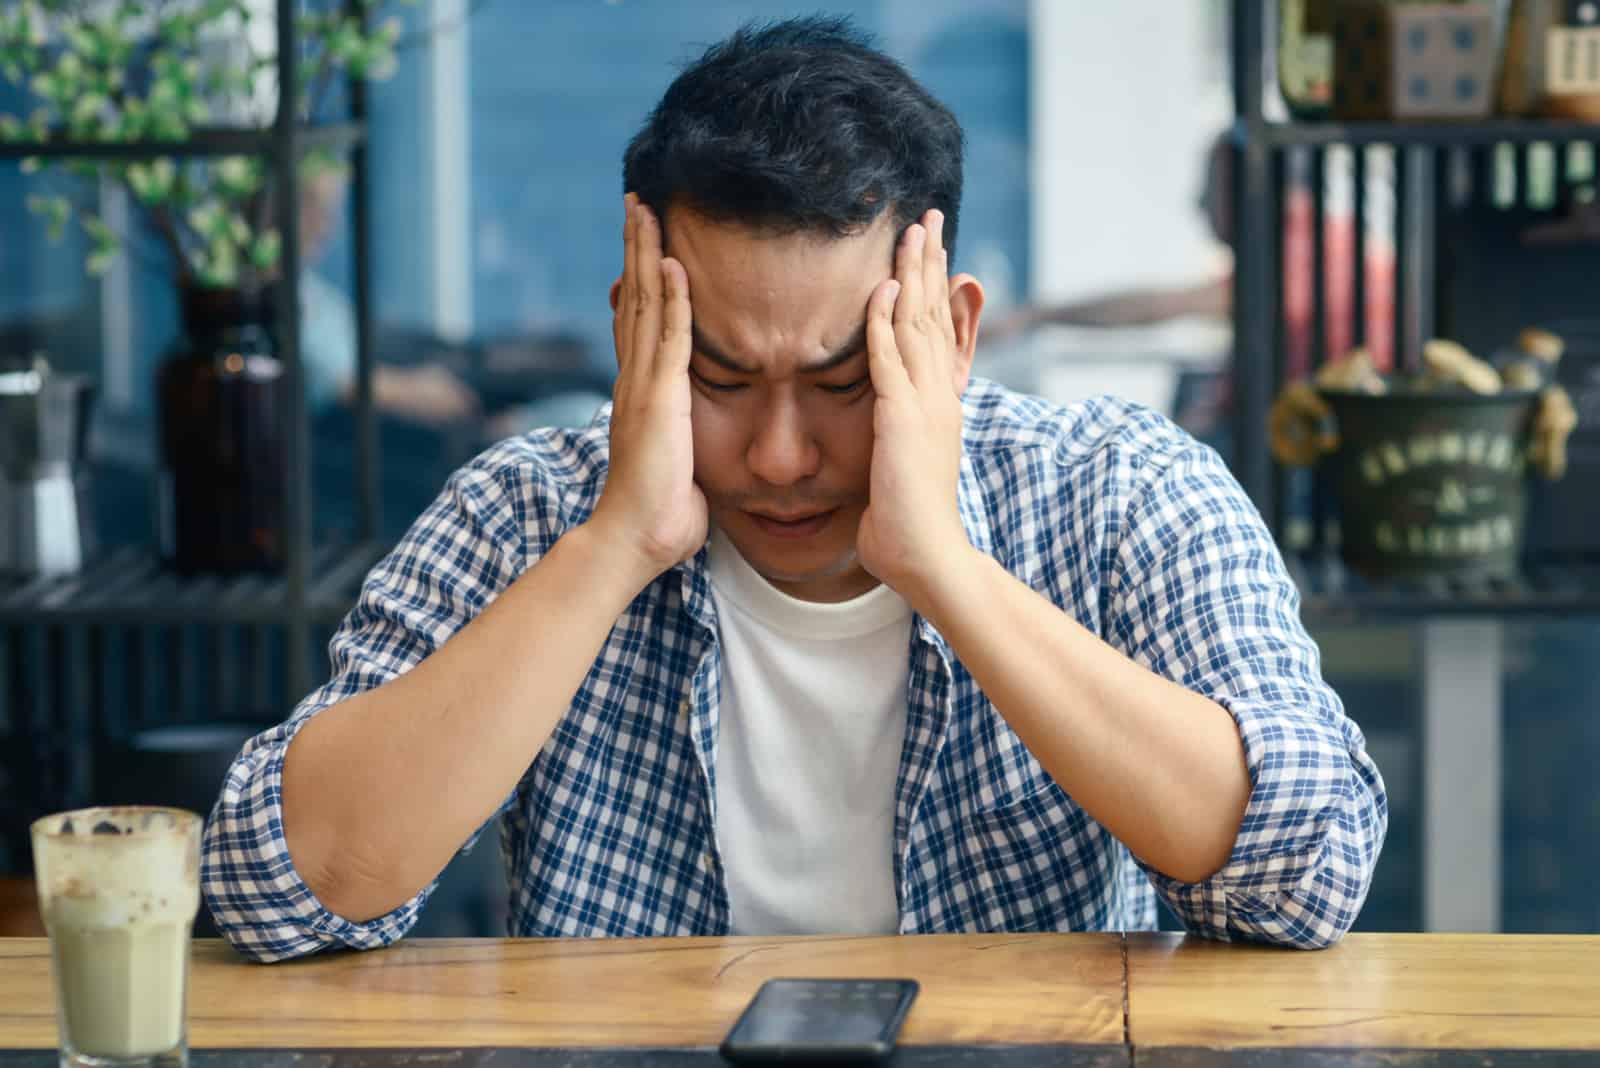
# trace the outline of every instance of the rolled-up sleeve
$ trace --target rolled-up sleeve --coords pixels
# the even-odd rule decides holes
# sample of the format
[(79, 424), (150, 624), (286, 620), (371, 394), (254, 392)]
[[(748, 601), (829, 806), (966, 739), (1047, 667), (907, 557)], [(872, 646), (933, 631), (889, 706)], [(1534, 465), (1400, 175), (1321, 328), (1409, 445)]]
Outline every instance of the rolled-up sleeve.
[(1108, 636), (1137, 662), (1214, 701), (1232, 715), (1240, 732), (1253, 788), (1231, 856), (1216, 874), (1201, 883), (1182, 883), (1146, 866), (1150, 879), (1190, 931), (1219, 939), (1256, 941), (1303, 948), (1328, 947), (1351, 928), (1366, 897), (1387, 827), (1387, 800), (1381, 775), (1366, 751), (1363, 735), (1321, 675), (1319, 652), (1299, 620), (1300, 597), (1258, 512), (1213, 449), (1193, 444), (1149, 477), (1131, 509), (1116, 556), (1116, 581), (1109, 601)]
[(243, 955), (266, 963), (333, 947), (374, 948), (395, 942), (411, 928), (436, 882), (389, 914), (358, 924), (332, 913), (315, 896), (296, 869), (285, 841), (282, 814), (282, 771), (286, 750), (298, 731), (315, 716), (343, 700), (376, 687), (414, 667), (487, 606), (523, 567), (523, 507), (512, 508), (504, 482), (482, 461), (458, 471), (401, 542), (366, 578), (357, 602), (330, 641), (331, 679), (301, 702), (287, 721), (250, 740), (228, 770), (203, 838), (201, 877), (203, 894), (220, 931)]

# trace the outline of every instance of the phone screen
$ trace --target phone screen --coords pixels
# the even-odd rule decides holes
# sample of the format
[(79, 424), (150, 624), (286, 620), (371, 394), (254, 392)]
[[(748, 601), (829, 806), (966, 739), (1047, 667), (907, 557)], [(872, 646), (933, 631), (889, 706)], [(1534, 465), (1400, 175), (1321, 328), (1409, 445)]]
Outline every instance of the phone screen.
[(778, 979), (764, 983), (725, 1040), (721, 1051), (732, 1060), (751, 1062), (772, 1058), (852, 1058), (887, 1056), (919, 987), (914, 980)]

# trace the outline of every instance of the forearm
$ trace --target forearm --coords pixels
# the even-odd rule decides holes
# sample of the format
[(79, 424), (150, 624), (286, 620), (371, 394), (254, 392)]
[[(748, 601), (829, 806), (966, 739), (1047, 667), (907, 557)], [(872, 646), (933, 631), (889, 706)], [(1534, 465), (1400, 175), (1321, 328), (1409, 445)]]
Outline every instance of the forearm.
[(1042, 766), (1093, 817), (1149, 865), (1175, 879), (1198, 883), (1225, 864), (1236, 839), (1251, 787), (1242, 741), (1232, 717), (1219, 705), (1143, 668), (1098, 638), (986, 556), (967, 548), (917, 606), (939, 628), (974, 679)]
[(412, 671), (317, 714), (293, 739), (283, 761), (283, 814), (286, 845), (305, 883), (331, 911), (355, 922), (382, 915), (411, 898), (436, 875), (468, 836), (499, 807), (553, 731), (618, 617), (649, 577), (619, 555), (597, 529), (582, 525), (567, 534), (477, 617)]

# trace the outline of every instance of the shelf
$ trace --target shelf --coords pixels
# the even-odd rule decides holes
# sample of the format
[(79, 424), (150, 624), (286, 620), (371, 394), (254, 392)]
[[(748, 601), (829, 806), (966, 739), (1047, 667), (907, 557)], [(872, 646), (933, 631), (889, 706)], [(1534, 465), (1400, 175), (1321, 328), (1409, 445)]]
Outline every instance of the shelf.
[(1428, 145), (1450, 147), (1512, 143), (1600, 141), (1600, 124), (1561, 120), (1493, 118), (1480, 120), (1411, 122), (1338, 120), (1287, 122), (1237, 120), (1233, 128), (1233, 140), (1242, 147), (1255, 140), (1272, 147), (1303, 145), (1362, 144)]
[[(0, 625), (245, 623), (250, 624), (286, 624), (298, 616), (289, 606), (285, 579), (280, 575), (203, 576), (183, 577), (162, 569), (154, 552), (123, 548), (95, 561), (75, 575), (0, 580)], [(313, 554), (308, 585), (309, 619), (318, 624), (337, 624), (353, 603), (361, 580), (385, 550), (372, 544), (321, 548)]]
[[(177, 141), (142, 140), (123, 142), (84, 141), (68, 139), (64, 134), (44, 140), (0, 142), (0, 159), (32, 157), (49, 158), (126, 158), (139, 159), (166, 156), (200, 157), (205, 156), (263, 155), (275, 150), (278, 135), (274, 127), (195, 127), (189, 138)], [(363, 125), (354, 121), (298, 126), (295, 133), (295, 144), (302, 149), (324, 148), (340, 150), (349, 148), (361, 142), (364, 136)]]
[(1361, 578), (1335, 559), (1288, 558), (1288, 566), (1302, 593), (1302, 616), (1308, 622), (1333, 624), (1432, 617), (1520, 617), (1600, 615), (1600, 563), (1590, 562), (1534, 565), (1515, 578), (1467, 580), (1429, 579), (1373, 583)]

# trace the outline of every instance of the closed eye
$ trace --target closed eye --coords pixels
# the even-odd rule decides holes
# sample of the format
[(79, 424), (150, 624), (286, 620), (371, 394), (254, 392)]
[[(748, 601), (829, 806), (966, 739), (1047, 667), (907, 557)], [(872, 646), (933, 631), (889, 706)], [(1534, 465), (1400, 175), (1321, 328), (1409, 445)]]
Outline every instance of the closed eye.
[(723, 393), (732, 393), (747, 389), (747, 383), (729, 383), (717, 382), (707, 378), (697, 371), (691, 369), (690, 373), (703, 387), (714, 392)]
[(843, 384), (819, 384), (819, 388), (828, 393), (839, 395), (847, 395), (855, 392), (870, 381), (870, 376), (864, 376), (851, 382)]

